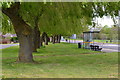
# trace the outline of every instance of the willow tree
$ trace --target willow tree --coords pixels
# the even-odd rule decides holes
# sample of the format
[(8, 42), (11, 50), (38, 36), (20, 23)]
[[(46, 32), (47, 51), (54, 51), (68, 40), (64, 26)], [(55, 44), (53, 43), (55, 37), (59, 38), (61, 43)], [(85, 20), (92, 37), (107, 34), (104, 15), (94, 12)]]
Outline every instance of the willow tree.
[(2, 12), (9, 17), (12, 22), (12, 23), (14, 27), (14, 29), (17, 35), (19, 40), (20, 46), (19, 52), (18, 61), (25, 62), (32, 62), (33, 61), (32, 48), (32, 43), (31, 45), (32, 41), (32, 30), (30, 26), (23, 20), (19, 13), (20, 5), (20, 4), (21, 3), (17, 2), (15, 3), (14, 3), (10, 6), (6, 8), (4, 5), (6, 5), (6, 3), (3, 3)]
[(3, 13), (1, 19), (2, 17), (2, 27), (0, 27), (2, 31), (2, 34), (10, 33), (15, 34), (15, 33), (11, 20), (5, 15)]
[[(37, 37), (39, 37), (40, 32), (39, 31), (38, 23), (39, 19), (42, 14), (42, 10), (43, 12), (42, 8), (39, 8), (39, 11), (38, 8), (39, 7), (41, 7), (41, 5), (39, 5), (43, 3), (24, 3), (22, 2), (23, 3), (18, 2), (14, 3), (4, 3), (6, 2), (2, 3), (3, 7), (2, 5), (2, 12), (9, 17), (12, 22), (12, 23), (14, 27), (14, 29), (18, 37), (20, 45), (18, 60), (18, 61), (25, 62), (33, 62), (33, 57), (32, 52), (35, 51), (36, 51), (36, 46), (34, 45), (38, 43), (39, 42), (37, 40), (40, 38)], [(37, 38), (38, 38), (36, 41), (35, 38)], [(32, 44), (33, 43), (35, 44)]]
[[(77, 34), (81, 33), (84, 28), (87, 28), (82, 26), (85, 25), (83, 26), (87, 26), (91, 21), (92, 17), (87, 17), (90, 15), (84, 15), (82, 11), (84, 11), (84, 9), (82, 9), (82, 3), (66, 3), (62, 2), (64, 3), (52, 3), (52, 7), (51, 5), (50, 8), (46, 8), (49, 10), (45, 10), (48, 12), (45, 12), (41, 19), (39, 23), (40, 26), (41, 24), (41, 31), (48, 32), (46, 33), (51, 34), (55, 36), (55, 35), (59, 35), (60, 34), (64, 36), (65, 35)], [(46, 21), (46, 23), (43, 22)]]
[(36, 2), (38, 3), (34, 2), (22, 2), (20, 10), (20, 14), (22, 17), (27, 23), (28, 24), (29, 24), (32, 29), (33, 33), (32, 31), (33, 35), (32, 34), (33, 38), (32, 37), (33, 44), (33, 51), (36, 52), (37, 52), (37, 48), (41, 47), (40, 46), (39, 43), (40, 45), (40, 28), (38, 24), (39, 21), (44, 12), (45, 7), (42, 6), (46, 5), (42, 2)]

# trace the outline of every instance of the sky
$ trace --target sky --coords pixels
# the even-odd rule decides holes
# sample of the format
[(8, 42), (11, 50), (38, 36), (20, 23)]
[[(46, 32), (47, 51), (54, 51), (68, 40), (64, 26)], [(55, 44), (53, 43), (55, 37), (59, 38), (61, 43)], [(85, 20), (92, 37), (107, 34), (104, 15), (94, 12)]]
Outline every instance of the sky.
[[(102, 25), (103, 28), (105, 25), (108, 25), (110, 28), (113, 24), (114, 26), (114, 23), (111, 17), (109, 16), (105, 16), (102, 18), (97, 18), (95, 22), (99, 22), (97, 23)], [(118, 21), (118, 17), (116, 20)]]
[[(114, 24), (113, 19), (109, 16), (103, 16), (102, 18), (98, 18), (98, 17), (95, 19), (94, 20), (95, 24), (96, 23), (96, 27), (93, 28), (92, 26), (89, 26), (89, 29), (92, 31), (100, 31), (102, 28), (103, 27), (106, 25), (109, 27), (112, 27)], [(118, 25), (118, 19), (119, 21), (118, 17), (116, 19)], [(99, 29), (97, 26), (100, 26)]]

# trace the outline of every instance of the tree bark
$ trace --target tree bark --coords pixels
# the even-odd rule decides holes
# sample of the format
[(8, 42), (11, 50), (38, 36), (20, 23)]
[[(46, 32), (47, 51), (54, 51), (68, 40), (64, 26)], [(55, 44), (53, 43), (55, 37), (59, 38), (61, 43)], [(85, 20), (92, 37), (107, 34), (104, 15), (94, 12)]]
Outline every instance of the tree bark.
[(48, 46), (48, 37), (46, 33), (44, 32), (43, 31), (42, 38), (42, 39), (46, 46), (47, 44)]
[(56, 38), (55, 42), (58, 43), (58, 35), (56, 35), (56, 37), (55, 40)]
[(33, 46), (32, 50), (34, 51), (32, 52), (37, 52), (37, 39), (38, 41), (37, 36), (38, 38), (36, 30), (34, 27), (33, 32), (33, 36), (32, 34), (33, 38), (32, 39), (33, 43), (32, 41)]
[(39, 43), (40, 47), (43, 46), (43, 40), (41, 35), (40, 38), (40, 45)]
[(58, 35), (58, 43), (60, 43), (61, 37), (61, 35)]
[(35, 26), (36, 36), (37, 36), (36, 39), (36, 48), (40, 48), (40, 44), (39, 46), (40, 42), (40, 32), (38, 24), (39, 20), (39, 16), (37, 16), (35, 22), (36, 28)]
[(48, 45), (48, 40), (46, 35), (45, 40), (45, 45)]
[(55, 36), (52, 36), (52, 43), (55, 44)]
[(18, 59), (18, 61), (23, 62), (33, 62), (32, 49), (32, 43), (31, 45), (32, 41), (32, 31), (31, 27), (27, 24), (26, 23), (21, 17), (19, 14), (19, 10), (20, 4), (21, 3), (17, 2), (15, 3), (14, 3), (11, 7), (6, 9), (2, 9), (2, 12), (8, 16), (12, 22), (12, 23), (14, 27), (14, 29), (18, 37), (18, 38), (20, 45)]
[(19, 52), (18, 61), (23, 62), (32, 62), (33, 61), (32, 50), (32, 43), (31, 45), (32, 41), (31, 39), (33, 39), (31, 37), (33, 36), (29, 35), (18, 35), (20, 47)]
[(38, 33), (38, 43), (37, 48), (40, 48), (40, 30)]
[(48, 37), (46, 33), (45, 32), (45, 37), (44, 35), (45, 41), (45, 45), (48, 45)]
[(53, 36), (51, 36), (51, 44), (53, 41)]
[(38, 26), (38, 19), (39, 21), (38, 17), (40, 16), (36, 17), (35, 22), (35, 26), (33, 30), (33, 52), (37, 52), (37, 48), (39, 48), (39, 44), (40, 36), (40, 32)]
[(60, 43), (60, 35), (56, 35), (55, 38), (55, 43)]

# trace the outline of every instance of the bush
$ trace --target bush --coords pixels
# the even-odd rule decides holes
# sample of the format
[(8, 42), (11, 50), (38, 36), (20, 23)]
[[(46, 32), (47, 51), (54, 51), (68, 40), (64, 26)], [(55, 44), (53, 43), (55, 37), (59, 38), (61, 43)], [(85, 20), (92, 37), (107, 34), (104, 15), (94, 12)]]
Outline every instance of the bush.
[(18, 42), (18, 38), (16, 37), (12, 37), (11, 40), (11, 42), (17, 43)]

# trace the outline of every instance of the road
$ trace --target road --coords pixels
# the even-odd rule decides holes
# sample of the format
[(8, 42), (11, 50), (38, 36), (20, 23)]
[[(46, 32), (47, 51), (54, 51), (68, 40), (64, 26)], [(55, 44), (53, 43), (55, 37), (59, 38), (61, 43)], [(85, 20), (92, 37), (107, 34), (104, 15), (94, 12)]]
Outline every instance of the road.
[[(115, 44), (103, 43), (99, 43), (95, 42), (95, 45), (99, 45), (102, 49), (102, 52), (120, 52), (120, 49), (119, 51), (120, 47), (120, 44)], [(20, 45), (18, 44), (2, 44), (4, 45), (0, 44), (0, 49), (3, 49), (8, 47), (15, 46)], [(71, 43), (76, 43), (76, 44), (80, 42), (83, 44), (83, 41), (81, 40), (71, 40), (66, 42)], [(61, 42), (65, 42), (67, 41), (63, 41)]]
[(0, 44), (0, 49), (8, 48), (8, 47), (20, 45), (18, 44)]
[[(120, 44), (113, 44), (105, 43), (101, 43), (95, 42), (94, 45), (99, 45), (102, 49), (103, 52), (120, 52)], [(83, 44), (83, 41), (81, 40), (71, 40), (66, 42), (71, 43), (79, 43), (79, 42)], [(62, 41), (65, 42), (67, 41)]]
[(104, 49), (101, 50), (104, 52), (120, 52), (119, 48), (120, 50), (120, 44), (115, 44), (103, 43), (95, 43), (97, 44)]

